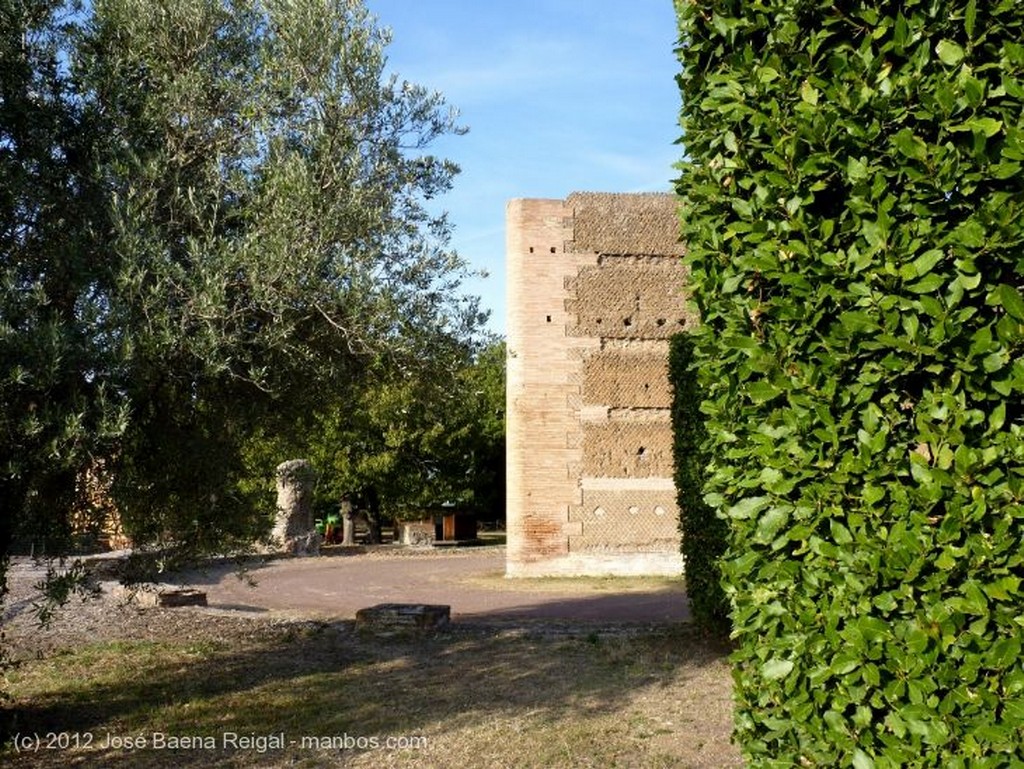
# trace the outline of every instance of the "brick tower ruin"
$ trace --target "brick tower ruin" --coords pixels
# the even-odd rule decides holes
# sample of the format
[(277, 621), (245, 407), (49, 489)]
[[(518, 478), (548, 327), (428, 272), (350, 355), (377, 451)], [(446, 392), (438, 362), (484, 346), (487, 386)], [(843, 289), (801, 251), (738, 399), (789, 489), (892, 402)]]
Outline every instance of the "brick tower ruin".
[(682, 570), (672, 455), (671, 394), (667, 365), (669, 337), (695, 324), (682, 293), (685, 277), (674, 196), (574, 193), (565, 200), (516, 199), (507, 206), (508, 332), (507, 447), (507, 575), (516, 577), (551, 575), (678, 575)]

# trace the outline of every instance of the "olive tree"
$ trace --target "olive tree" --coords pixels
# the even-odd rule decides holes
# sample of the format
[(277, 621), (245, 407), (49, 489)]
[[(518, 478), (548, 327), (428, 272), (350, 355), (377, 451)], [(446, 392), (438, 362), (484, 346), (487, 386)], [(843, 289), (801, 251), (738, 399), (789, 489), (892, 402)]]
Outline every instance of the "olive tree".
[(61, 553), (87, 468), (101, 466), (111, 479), (110, 493), (135, 543), (217, 550), (257, 534), (267, 518), (240, 483), (246, 472), (242, 447), (256, 429), (292, 422), (324, 394), (348, 387), (373, 360), (420, 366), (416, 337), (428, 332), (462, 333), (482, 320), (475, 304), (459, 294), (466, 266), (448, 247), (449, 222), (428, 209), (428, 200), (448, 190), (458, 169), (427, 151), (437, 136), (462, 130), (440, 95), (385, 74), (386, 31), (355, 0), (96, 0), (87, 8), (43, 0), (2, 0), (0, 138), (0, 276), (0, 392), (3, 398), (3, 553), (19, 532)]

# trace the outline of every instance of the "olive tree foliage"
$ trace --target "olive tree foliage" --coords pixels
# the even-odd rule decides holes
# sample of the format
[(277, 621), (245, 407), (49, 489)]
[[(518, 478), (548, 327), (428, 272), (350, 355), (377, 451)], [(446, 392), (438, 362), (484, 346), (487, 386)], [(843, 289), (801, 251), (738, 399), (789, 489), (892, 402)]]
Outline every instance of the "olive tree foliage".
[(695, 350), (708, 429), (705, 501), (729, 524), (722, 572), (735, 640), (736, 737), (751, 766), (958, 767), (1022, 766), (1024, 695), (1022, 604), (1024, 597), (1024, 288), (1024, 14), (1018, 1), (936, 0), (764, 0), (756, 2), (678, 0), (685, 157), (679, 185), (695, 295), (702, 319)]
[(68, 533), (68, 511), (75, 501), (76, 475), (97, 445), (124, 429), (123, 412), (111, 383), (90, 374), (108, 366), (105, 349), (90, 329), (101, 309), (99, 294), (110, 286), (111, 265), (102, 257), (99, 234), (105, 227), (103, 192), (94, 167), (96, 113), (76, 98), (58, 59), (68, 54), (67, 29), (70, 9), (55, 1), (1, 0), (0, 5), (0, 400), (0, 556), (5, 566), (9, 546), (16, 532), (41, 539), (62, 541)]
[[(437, 136), (462, 130), (441, 96), (385, 74), (386, 33), (356, 0), (95, 0), (87, 10), (42, 0), (2, 0), (4, 85), (0, 136), (3, 291), (0, 386), (4, 401), (4, 519), (27, 533), (66, 531), (82, 470), (101, 461), (125, 527), (137, 542), (214, 550), (253, 537), (266, 523), (265, 513), (239, 483), (246, 473), (242, 447), (256, 429), (293, 422), (325, 392), (346, 387), (374, 360), (412, 368), (422, 365), (418, 336), (474, 330), (482, 319), (475, 302), (458, 293), (467, 267), (447, 248), (448, 222), (428, 210), (427, 201), (449, 189), (457, 167), (427, 152)], [(48, 546), (59, 551), (66, 537), (47, 536)]]

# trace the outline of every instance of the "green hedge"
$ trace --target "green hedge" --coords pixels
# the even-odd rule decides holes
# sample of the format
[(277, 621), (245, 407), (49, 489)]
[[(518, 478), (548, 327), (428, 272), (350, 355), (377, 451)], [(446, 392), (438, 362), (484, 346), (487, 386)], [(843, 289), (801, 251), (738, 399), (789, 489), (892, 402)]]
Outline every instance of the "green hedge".
[(692, 616), (703, 631), (711, 635), (727, 635), (729, 627), (728, 603), (721, 585), (720, 561), (725, 549), (728, 526), (725, 519), (717, 516), (715, 510), (703, 500), (703, 486), (705, 477), (707, 432), (700, 408), (701, 400), (696, 368), (692, 365), (695, 344), (688, 334), (677, 334), (670, 340), (669, 375), (673, 389), (672, 418), (673, 433), (674, 477), (680, 514), (680, 532), (688, 599)]
[(707, 502), (730, 521), (723, 571), (736, 641), (737, 739), (752, 766), (979, 767), (1024, 766), (1024, 504), (1024, 6), (1018, 1), (937, 0), (892, 2), (747, 0), (678, 0), (684, 158), (679, 183), (695, 299), (702, 317), (696, 350), (713, 463), (705, 488)]

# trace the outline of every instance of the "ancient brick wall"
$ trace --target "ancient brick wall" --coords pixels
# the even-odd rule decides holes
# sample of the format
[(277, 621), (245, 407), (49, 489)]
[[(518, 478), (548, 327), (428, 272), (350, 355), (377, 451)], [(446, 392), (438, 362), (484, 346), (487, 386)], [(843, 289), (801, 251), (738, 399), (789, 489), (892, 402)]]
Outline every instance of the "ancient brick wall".
[(507, 572), (511, 577), (556, 574), (678, 574), (681, 570), (677, 510), (672, 475), (671, 391), (667, 371), (668, 338), (696, 321), (686, 308), (675, 198), (665, 195), (576, 194), (564, 200), (512, 200), (507, 209), (508, 321), (508, 539)]

